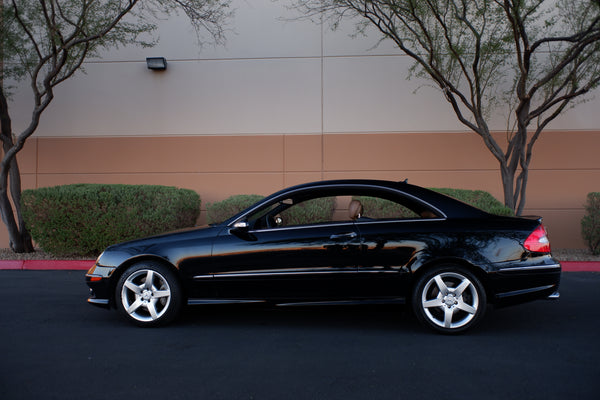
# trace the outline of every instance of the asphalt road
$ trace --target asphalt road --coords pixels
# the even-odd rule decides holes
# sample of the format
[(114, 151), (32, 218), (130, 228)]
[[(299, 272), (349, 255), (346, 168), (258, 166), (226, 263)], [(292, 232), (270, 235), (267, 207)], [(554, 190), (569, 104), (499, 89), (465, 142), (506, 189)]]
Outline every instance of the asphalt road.
[(598, 399), (600, 391), (600, 273), (564, 273), (559, 302), (540, 301), (510, 308), (492, 310), (474, 331), (458, 337), (441, 336), (422, 328), (407, 310), (400, 306), (274, 308), (259, 306), (215, 306), (189, 308), (175, 324), (165, 328), (145, 329), (131, 326), (115, 312), (92, 307), (85, 302), (87, 294), (82, 272), (0, 271), (0, 399), (207, 399), (548, 399)]

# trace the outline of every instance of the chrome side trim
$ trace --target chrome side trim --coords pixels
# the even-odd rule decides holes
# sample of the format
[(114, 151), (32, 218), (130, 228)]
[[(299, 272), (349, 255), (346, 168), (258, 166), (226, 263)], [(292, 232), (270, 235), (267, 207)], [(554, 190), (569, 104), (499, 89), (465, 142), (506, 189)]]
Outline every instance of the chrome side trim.
[(303, 302), (295, 302), (279, 303), (275, 305), (281, 307), (306, 306), (311, 306), (334, 305), (347, 305), (370, 304), (405, 304), (406, 300), (403, 298), (391, 298), (389, 299), (375, 299), (373, 300), (369, 299), (359, 300), (361, 299), (353, 300), (339, 300), (325, 301)]
[(562, 265), (558, 264), (550, 264), (552, 265), (534, 266), (517, 267), (509, 268), (504, 268), (497, 271), (500, 272), (510, 272), (521, 271), (542, 270), (546, 270), (544, 269), (551, 270), (560, 269)]
[[(259, 277), (282, 276), (296, 276), (318, 274), (356, 274), (358, 270), (355, 269), (351, 270), (305, 270), (283, 271), (255, 272), (250, 271), (248, 272), (231, 273), (215, 274), (211, 276), (214, 278), (229, 278), (252, 277)], [(201, 279), (207, 276), (199, 276), (198, 279)]]
[(104, 299), (88, 298), (87, 301), (88, 303), (98, 305), (107, 305), (109, 304), (109, 300), (108, 299)]
[(544, 286), (537, 287), (507, 292), (503, 293), (499, 293), (497, 296), (499, 298), (503, 298), (512, 296), (516, 296), (524, 294), (532, 293), (546, 290), (556, 286), (557, 285), (546, 285)]
[(305, 229), (309, 229), (321, 227), (332, 227), (343, 226), (352, 229), (355, 223), (351, 221), (338, 221), (340, 222), (321, 223), (317, 224), (305, 225), (298, 225), (283, 227), (266, 228), (257, 230), (250, 230), (249, 233), (257, 233), (278, 231), (295, 230)]
[(201, 305), (224, 304), (233, 304), (254, 303), (264, 303), (266, 300), (250, 300), (228, 299), (188, 299), (188, 305)]
[(357, 224), (376, 224), (402, 223), (425, 222), (434, 222), (445, 221), (445, 218), (407, 218), (405, 219), (377, 219), (360, 221), (356, 221)]
[(347, 226), (351, 228), (356, 224), (380, 224), (422, 222), (435, 222), (444, 221), (446, 218), (416, 218), (412, 219), (379, 219), (359, 221), (350, 222), (346, 221), (324, 223), (305, 225), (297, 225), (285, 227), (275, 227), (249, 231), (249, 233), (257, 233), (279, 231), (292, 230), (309, 229), (322, 227), (326, 227)]
[(393, 273), (395, 274), (400, 273), (403, 267), (399, 266), (400, 267), (390, 267), (393, 269), (382, 269), (384, 268), (376, 269), (361, 269), (359, 268), (358, 272), (362, 274), (389, 274)]
[(193, 277), (193, 279), (199, 279), (197, 280), (204, 279), (212, 279), (214, 277), (213, 274), (209, 274), (205, 275), (198, 275)]
[(199, 275), (193, 277), (193, 279), (198, 280), (220, 278), (233, 278), (256, 277), (268, 277), (291, 276), (314, 275), (339, 274), (354, 274), (361, 273), (365, 274), (398, 273), (401, 269), (396, 269), (392, 270), (388, 269), (360, 269), (354, 268), (352, 269), (341, 269), (337, 270), (323, 269), (284, 270), (260, 271), (247, 271), (232, 273), (222, 273)]
[(547, 297), (548, 300), (558, 300), (560, 297), (560, 293), (557, 291), (555, 291), (555, 292)]

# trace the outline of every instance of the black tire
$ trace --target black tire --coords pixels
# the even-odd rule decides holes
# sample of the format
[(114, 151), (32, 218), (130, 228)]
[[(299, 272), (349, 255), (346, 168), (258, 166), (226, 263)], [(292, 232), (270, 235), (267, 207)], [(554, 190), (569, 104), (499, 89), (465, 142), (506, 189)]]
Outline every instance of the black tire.
[(129, 321), (139, 326), (147, 327), (164, 325), (174, 320), (182, 309), (183, 299), (181, 287), (177, 278), (171, 269), (160, 263), (152, 261), (145, 261), (133, 265), (124, 272), (118, 281), (115, 294), (117, 308)]
[(445, 265), (434, 268), (423, 275), (417, 282), (414, 288), (412, 299), (412, 308), (418, 320), (425, 325), (439, 332), (450, 334), (462, 332), (475, 326), (482, 318), (485, 313), (487, 305), (486, 293), (479, 279), (465, 268), (454, 265)]

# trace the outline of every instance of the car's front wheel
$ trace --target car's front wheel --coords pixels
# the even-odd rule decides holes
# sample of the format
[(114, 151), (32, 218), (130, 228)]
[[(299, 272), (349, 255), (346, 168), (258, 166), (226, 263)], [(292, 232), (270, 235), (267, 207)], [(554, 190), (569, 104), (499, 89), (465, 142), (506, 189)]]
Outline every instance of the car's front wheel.
[(129, 267), (119, 279), (116, 289), (116, 301), (119, 311), (129, 320), (138, 326), (158, 326), (171, 322), (178, 314), (182, 305), (182, 295), (181, 288), (176, 276), (168, 267), (156, 262), (140, 262)]
[(412, 306), (416, 316), (421, 322), (437, 331), (445, 333), (456, 333), (464, 331), (470, 328), (480, 321), (486, 310), (486, 293), (481, 283), (476, 276), (460, 266), (449, 265), (436, 268), (426, 273), (417, 281), (412, 298)]

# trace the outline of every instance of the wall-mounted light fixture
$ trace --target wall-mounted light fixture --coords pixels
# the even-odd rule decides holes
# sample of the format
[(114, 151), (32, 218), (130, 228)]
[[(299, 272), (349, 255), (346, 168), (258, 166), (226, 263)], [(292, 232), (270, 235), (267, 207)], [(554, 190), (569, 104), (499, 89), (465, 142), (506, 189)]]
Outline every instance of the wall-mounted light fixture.
[(147, 67), (148, 69), (155, 70), (160, 70), (158, 71), (166, 70), (167, 66), (167, 62), (165, 58), (163, 57), (147, 57), (146, 59)]

